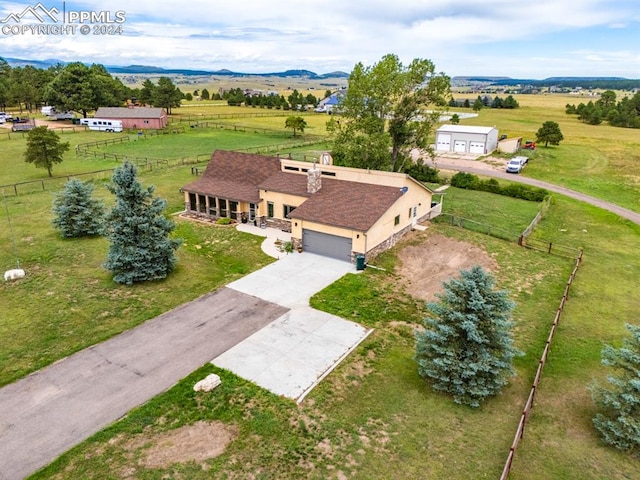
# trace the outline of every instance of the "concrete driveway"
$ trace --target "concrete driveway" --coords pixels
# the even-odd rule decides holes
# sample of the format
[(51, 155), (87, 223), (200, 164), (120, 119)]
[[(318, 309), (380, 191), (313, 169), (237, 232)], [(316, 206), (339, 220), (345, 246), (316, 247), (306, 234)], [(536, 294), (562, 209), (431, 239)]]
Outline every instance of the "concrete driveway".
[(278, 395), (283, 395), (300, 403), (316, 384), (329, 373), (372, 332), (356, 323), (311, 308), (308, 303), (311, 296), (350, 272), (355, 272), (354, 266), (346, 262), (308, 253), (293, 253), (228, 285), (228, 288), (289, 308), (287, 313), (214, 359), (212, 364), (231, 371)]
[(371, 332), (359, 325), (309, 308), (309, 297), (355, 268), (351, 264), (315, 255), (294, 253), (221, 289), (183, 305), (122, 334), (63, 359), (16, 382), (0, 389), (0, 480), (18, 480), (30, 475), (69, 449), (120, 418), (132, 409), (170, 388), (183, 378), (213, 358), (213, 362), (274, 392), (300, 401), (328, 372)]

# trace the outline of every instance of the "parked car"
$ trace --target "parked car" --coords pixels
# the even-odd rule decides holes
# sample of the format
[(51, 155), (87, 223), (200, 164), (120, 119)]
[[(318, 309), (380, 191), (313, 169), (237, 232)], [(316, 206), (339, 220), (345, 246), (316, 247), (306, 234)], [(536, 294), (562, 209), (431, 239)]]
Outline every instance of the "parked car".
[(526, 140), (525, 143), (523, 147), (524, 149), (535, 150), (536, 146), (536, 144), (534, 141), (530, 141)]
[(506, 169), (506, 173), (520, 173), (525, 166), (528, 162), (528, 157), (520, 156), (511, 159), (508, 163)]
[(8, 114), (5, 112), (0, 112), (0, 123), (4, 123), (8, 121), (12, 121), (13, 119), (12, 115)]

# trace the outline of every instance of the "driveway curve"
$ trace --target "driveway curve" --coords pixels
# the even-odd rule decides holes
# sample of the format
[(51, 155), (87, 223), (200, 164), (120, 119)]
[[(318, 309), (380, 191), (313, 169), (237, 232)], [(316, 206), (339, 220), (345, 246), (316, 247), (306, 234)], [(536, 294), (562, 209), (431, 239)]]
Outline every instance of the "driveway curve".
[(425, 163), (428, 165), (439, 169), (461, 171), (478, 175), (504, 179), (545, 189), (552, 192), (561, 194), (609, 211), (636, 224), (640, 225), (640, 213), (624, 208), (614, 204), (571, 189), (521, 175), (508, 174), (504, 172), (491, 169), (481, 168), (474, 166), (478, 161), (466, 160), (457, 160), (453, 163), (446, 160), (439, 159), (435, 163), (427, 159)]
[(184, 377), (287, 312), (286, 308), (225, 287), (176, 308), (106, 341), (76, 353), (0, 389), (0, 480), (19, 480), (48, 464), (71, 447), (125, 415), (130, 410), (173, 386)]

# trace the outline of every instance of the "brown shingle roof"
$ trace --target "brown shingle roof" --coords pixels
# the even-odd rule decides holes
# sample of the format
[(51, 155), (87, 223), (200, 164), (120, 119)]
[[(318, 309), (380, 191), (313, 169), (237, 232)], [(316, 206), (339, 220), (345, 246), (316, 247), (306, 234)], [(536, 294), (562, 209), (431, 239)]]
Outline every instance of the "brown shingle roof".
[(255, 203), (260, 202), (259, 189), (307, 197), (305, 201), (288, 216), (292, 219), (298, 219), (362, 231), (367, 231), (402, 195), (401, 189), (394, 187), (340, 180), (325, 176), (322, 177), (322, 188), (316, 193), (310, 195), (307, 191), (307, 174), (281, 172), (279, 159), (260, 155), (216, 150), (213, 155), (202, 177), (184, 187), (185, 191), (214, 196), (234, 200)]
[(279, 172), (269, 177), (259, 184), (259, 188), (263, 190), (272, 191), (306, 197), (310, 195), (307, 191), (307, 174), (291, 173), (280, 171)]
[(253, 154), (216, 150), (213, 154), (202, 177), (182, 188), (186, 191), (208, 195), (234, 200), (255, 203), (260, 201), (258, 186), (268, 178), (280, 172), (280, 160), (276, 158)]
[(402, 194), (399, 188), (339, 180), (323, 177), (321, 189), (288, 215), (293, 219), (299, 219), (366, 232), (393, 204)]
[(128, 118), (155, 119), (160, 118), (165, 115), (163, 108), (145, 107), (137, 107), (133, 108), (123, 107), (101, 107), (96, 111), (95, 118), (108, 118), (115, 119)]

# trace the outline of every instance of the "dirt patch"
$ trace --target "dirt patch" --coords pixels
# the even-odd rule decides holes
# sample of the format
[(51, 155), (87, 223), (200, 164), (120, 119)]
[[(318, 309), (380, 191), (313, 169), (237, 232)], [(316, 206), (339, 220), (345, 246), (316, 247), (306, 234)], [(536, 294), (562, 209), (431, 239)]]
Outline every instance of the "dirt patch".
[(186, 463), (192, 461), (200, 464), (206, 460), (217, 457), (223, 453), (230, 442), (234, 440), (238, 434), (238, 428), (221, 422), (209, 422), (199, 421), (192, 425), (187, 425), (180, 428), (155, 435), (144, 434), (134, 439), (130, 439), (125, 446), (125, 449), (130, 450), (144, 449), (140, 460), (142, 465), (148, 468), (164, 468), (176, 463)]
[(452, 277), (457, 277), (460, 270), (470, 268), (476, 265), (480, 265), (486, 270), (494, 272), (498, 269), (497, 262), (483, 249), (475, 245), (441, 235), (429, 235), (420, 245), (409, 245), (401, 249), (398, 255), (400, 263), (396, 273), (400, 276), (407, 292), (411, 295), (421, 300), (430, 301), (436, 300), (435, 294), (442, 291), (442, 282), (447, 281)]

